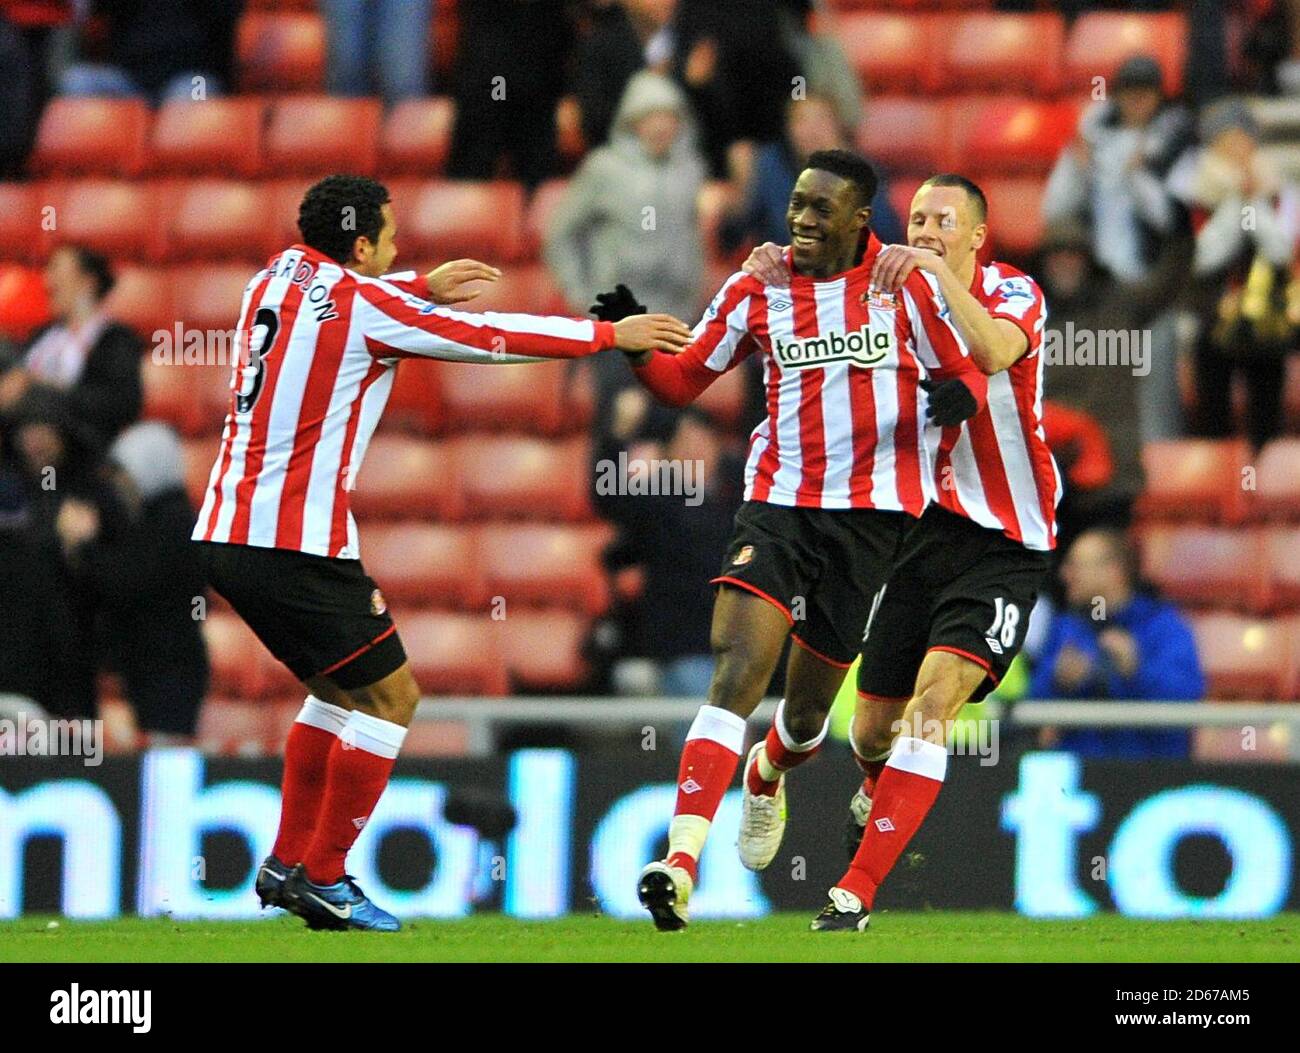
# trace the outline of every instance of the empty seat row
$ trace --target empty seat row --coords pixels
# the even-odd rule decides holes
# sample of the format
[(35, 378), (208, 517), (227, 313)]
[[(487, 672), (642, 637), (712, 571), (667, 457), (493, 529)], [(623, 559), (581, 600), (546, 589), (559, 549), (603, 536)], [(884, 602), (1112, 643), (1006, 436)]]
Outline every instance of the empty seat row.
[[(399, 608), (393, 615), (421, 691), (430, 694), (505, 695), (512, 690), (551, 691), (580, 688), (589, 671), (583, 650), (591, 618), (568, 609), (541, 608), (508, 608), (503, 618), (493, 618), (489, 612), (473, 614)], [(291, 673), (271, 656), (248, 627), (236, 615), (213, 610), (204, 621), (203, 630), (212, 662), (212, 694), (248, 700), (278, 698), (295, 693), (298, 685)]]
[(1300, 518), (1300, 438), (1280, 438), (1271, 442), (1253, 456), (1246, 441), (1194, 439), (1155, 441), (1144, 445), (1142, 455), (1147, 484), (1136, 506), (1139, 517), (1145, 520), (1217, 522), (1230, 525), (1252, 520), (1283, 520)]
[(1300, 528), (1293, 526), (1258, 527), (1222, 527), (1191, 524), (1158, 524), (1144, 527), (1138, 533), (1144, 577), (1158, 587), (1165, 596), (1183, 605), (1259, 613), (1300, 608)]
[(1207, 682), (1207, 697), (1213, 700), (1272, 701), (1292, 700), (1300, 696), (1300, 618), (1259, 619), (1226, 611), (1192, 615), (1191, 621), (1201, 663)]
[[(250, 184), (231, 180), (156, 180), (142, 181), (87, 179), (25, 184), (0, 182), (0, 259), (29, 260), (62, 241), (80, 241), (110, 256), (142, 261), (235, 259), (261, 264), (273, 253), (301, 239), (297, 224), (300, 202), (313, 179), (292, 179)], [(516, 182), (389, 180), (403, 266), (470, 256), (499, 264), (519, 260), (537, 239), (526, 232), (525, 190)]]
[[(583, 437), (561, 440), (472, 434), (435, 442), (381, 431), (370, 443), (350, 504), (359, 519), (383, 520), (430, 519), (446, 522), (503, 518), (569, 522), (591, 522), (593, 489), (588, 441)], [(185, 447), (187, 489), (196, 506), (203, 498), (219, 446), (217, 438), (190, 440)]]
[(1094, 98), (1125, 59), (1136, 53), (1151, 53), (1161, 65), (1167, 89), (1176, 93), (1181, 87), (1187, 44), (1187, 24), (1183, 14), (1089, 13), (1077, 18), (1067, 31), (1063, 17), (1054, 13), (1021, 14), (981, 12), (946, 14), (889, 11), (844, 12), (835, 21), (835, 33), (868, 91), (945, 92), (958, 85), (961, 90), (1020, 90), (1048, 96), (1060, 92)]

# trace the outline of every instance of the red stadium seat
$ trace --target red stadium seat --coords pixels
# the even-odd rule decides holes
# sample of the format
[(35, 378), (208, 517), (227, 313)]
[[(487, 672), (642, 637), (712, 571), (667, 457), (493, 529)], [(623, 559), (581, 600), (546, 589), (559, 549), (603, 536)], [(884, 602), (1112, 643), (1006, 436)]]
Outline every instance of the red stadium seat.
[(115, 269), (116, 281), (106, 300), (106, 309), (111, 316), (136, 330), (152, 343), (152, 334), (159, 329), (172, 333), (175, 320), (170, 273), (166, 269), (126, 265)]
[(51, 318), (42, 273), (37, 269), (14, 264), (0, 264), (0, 337), (17, 342), (25, 342), (33, 331)]
[(372, 175), (377, 168), (382, 107), (379, 99), (347, 99), (324, 96), (279, 98), (272, 104), (265, 142), (267, 166), (280, 173), (299, 173), (322, 176), (334, 171), (344, 171), (361, 175)]
[(352, 496), (352, 506), (358, 518), (385, 518), (434, 517), (444, 520), (456, 520), (462, 513), (462, 487), (456, 449), (451, 445), (392, 434), (376, 434), (371, 441)]
[(940, 36), (945, 81), (961, 85), (963, 90), (1008, 89), (1035, 91), (1050, 95), (1059, 88), (1065, 35), (1064, 20), (1059, 14), (972, 13), (945, 18)]
[(571, 364), (565, 362), (491, 365), (447, 362), (437, 365), (445, 426), (452, 431), (520, 431), (550, 435), (559, 434), (570, 423), (566, 395)]
[[(246, 263), (185, 264), (172, 269), (173, 304), (176, 318), (185, 328), (228, 333), (231, 341), (238, 326), (244, 290), (258, 268)], [(233, 348), (219, 348), (220, 337), (213, 336), (208, 348), (214, 358), (220, 356), (224, 363), (232, 362)]]
[(1221, 521), (1229, 524), (1241, 521), (1246, 508), (1242, 469), (1247, 465), (1248, 447), (1244, 441), (1190, 439), (1149, 442), (1143, 447), (1142, 456), (1147, 485), (1137, 504), (1138, 516), (1147, 519)]
[(882, 96), (867, 100), (865, 116), (857, 131), (856, 144), (867, 157), (882, 164), (892, 173), (908, 172), (924, 177), (953, 167), (949, 164), (951, 145), (946, 103), (922, 97), (902, 96)]
[(397, 373), (390, 397), (380, 423), (382, 429), (414, 431), (427, 435), (437, 434), (442, 428), (441, 390), (437, 364), (417, 359), (403, 359), (396, 367)]
[(591, 484), (586, 441), (579, 439), (557, 442), (527, 438), (469, 436), (454, 441), (461, 473), (461, 486), (467, 514), (473, 517), (506, 517), (573, 521), (591, 518), (590, 488)]
[(491, 619), (489, 612), (471, 615), (428, 611), (402, 611), (394, 616), (416, 679), (423, 691), (432, 694), (461, 694), (499, 696), (507, 693), (509, 687), (506, 667), (502, 656), (497, 623)]
[(58, 214), (45, 211), (53, 205), (48, 190), (43, 184), (0, 183), (0, 259), (13, 260), (27, 264), (43, 255), (48, 246), (50, 236), (49, 228)]
[(110, 256), (146, 262), (160, 259), (165, 251), (164, 225), (160, 220), (160, 194), (153, 185), (120, 181), (87, 180), (64, 185), (47, 187), (57, 215), (57, 240), (79, 242)]
[(522, 187), (514, 182), (475, 182), (471, 181), (421, 182), (395, 180), (389, 183), (398, 225), (397, 242), (406, 258), (429, 258), (441, 261), (464, 256), (471, 256), (494, 264), (509, 262), (519, 257), (522, 245), (524, 198)]
[(1041, 180), (1030, 178), (990, 178), (981, 182), (981, 187), (985, 192), (989, 207), (989, 232), (993, 253), (997, 256), (1025, 257), (1036, 251), (1042, 238), (1043, 224), (1041, 205), (1045, 185)]
[(489, 593), (480, 565), (477, 535), (473, 528), (416, 522), (390, 524), (371, 524), (366, 527), (362, 539), (363, 556), (368, 572), (378, 583), (390, 602), (407, 606), (449, 606), (486, 611)]
[[(1300, 527), (1277, 527), (1267, 530), (1265, 556), (1267, 563), (1272, 604), (1275, 608), (1292, 610), (1300, 609), (1300, 561), (1296, 557), (1300, 550)], [(1300, 659), (1300, 648), (1296, 655)]]
[(1182, 12), (1162, 14), (1107, 12), (1091, 12), (1079, 16), (1070, 28), (1065, 45), (1065, 62), (1067, 82), (1072, 88), (1085, 89), (1093, 87), (1095, 77), (1111, 78), (1125, 59), (1137, 54), (1150, 54), (1161, 64), (1166, 92), (1175, 95), (1181, 91), (1187, 46), (1187, 18)]
[(174, 197), (170, 197), (168, 227), (169, 259), (238, 259), (260, 265), (278, 248), (270, 239), (274, 229), (265, 222), (272, 207), (270, 193), (256, 183), (210, 180), (199, 180), (180, 186)]
[(437, 96), (432, 98), (409, 99), (398, 103), (384, 121), (379, 144), (381, 170), (385, 176), (402, 175), (416, 175), (426, 177), (442, 173), (448, 156), (455, 113), (454, 101), (449, 97)]
[(1233, 528), (1223, 528), (1192, 525), (1155, 525), (1141, 532), (1142, 573), (1172, 601), (1201, 606), (1229, 607), (1250, 612), (1261, 612), (1267, 608), (1269, 599), (1265, 539), (1261, 533)]
[(1256, 490), (1253, 496), (1253, 511), (1262, 517), (1277, 520), (1300, 520), (1300, 438), (1291, 437), (1271, 440), (1259, 453), (1256, 460)]
[[(497, 281), (479, 285), (479, 296), (455, 309), (472, 312), (489, 311), (510, 313), (554, 314), (569, 316), (573, 313), (546, 267), (541, 264), (514, 264), (505, 268)], [(582, 317), (586, 316), (586, 304), (574, 305), (573, 310), (582, 310)]]
[(278, 13), (250, 12), (241, 17), (237, 30), (236, 53), (239, 87), (242, 92), (322, 91), (325, 53), (325, 30), (323, 18), (317, 13)]
[(525, 215), (522, 251), (531, 259), (539, 256), (552, 218), (557, 207), (567, 191), (569, 183), (567, 179), (556, 178), (545, 181), (535, 190), (527, 206)]
[(869, 91), (930, 91), (939, 89), (942, 71), (936, 59), (937, 46), (936, 35), (941, 23), (931, 16), (919, 16), (901, 13), (864, 12), (843, 15), (835, 20), (836, 34), (852, 66)]
[(1207, 679), (1209, 697), (1220, 700), (1268, 701), (1290, 698), (1295, 686), (1294, 644), (1286, 622), (1259, 620), (1232, 614), (1213, 613), (1193, 617), (1192, 622), (1201, 663)]
[[(275, 246), (273, 253), (301, 242), (301, 234), (297, 225), (300, 205), (305, 193), (317, 180), (310, 178), (300, 177), (273, 181), (263, 185), (270, 191), (272, 214), (269, 226), (273, 229)], [(404, 267), (406, 263), (399, 261), (397, 266)]]
[(583, 656), (583, 647), (591, 625), (583, 616), (562, 610), (514, 611), (507, 608), (506, 617), (497, 623), (503, 655), (512, 683), (517, 689), (550, 691), (573, 690), (581, 687), (589, 675), (587, 663)]
[(1029, 98), (973, 96), (953, 102), (950, 123), (955, 140), (956, 168), (984, 173), (1030, 173), (1046, 175), (1054, 164), (1061, 149), (1074, 135), (1078, 119), (1078, 106), (1069, 102), (1045, 102)]
[(51, 100), (42, 114), (30, 166), (36, 174), (67, 176), (88, 175), (132, 177), (144, 171), (148, 154), (147, 143), (151, 114), (147, 104), (141, 99), (115, 99), (88, 97), (62, 97)]
[(517, 605), (535, 606), (554, 604), (576, 609), (590, 616), (601, 614), (609, 604), (609, 586), (601, 561), (601, 554), (612, 532), (604, 525), (574, 527), (537, 524), (504, 524), (481, 527), (479, 542), (484, 576), (491, 594), (505, 599), (507, 621)]
[(283, 691), (287, 678), (291, 687), (294, 682), (287, 670), (282, 674), (274, 669), (279, 665), (248, 626), (234, 614), (210, 610), (202, 625), (211, 663), (213, 692), (248, 699), (265, 697), (276, 690)]
[(221, 175), (246, 179), (259, 175), (263, 165), (263, 127), (266, 105), (258, 98), (215, 98), (201, 101), (177, 100), (165, 103), (158, 112), (150, 140), (153, 170), (165, 174), (196, 175)]
[(205, 498), (211, 472), (220, 448), (219, 444), (213, 436), (207, 438), (186, 440), (183, 445), (183, 453), (186, 491), (196, 511), (201, 508)]

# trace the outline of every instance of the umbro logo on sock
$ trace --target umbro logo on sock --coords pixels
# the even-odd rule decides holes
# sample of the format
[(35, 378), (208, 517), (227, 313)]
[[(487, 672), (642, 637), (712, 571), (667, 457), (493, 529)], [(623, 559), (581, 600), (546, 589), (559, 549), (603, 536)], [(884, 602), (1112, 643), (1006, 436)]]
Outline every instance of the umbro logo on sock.
[(367, 817), (358, 817), (351, 820), (352, 824), (359, 831), (363, 829), (367, 822)]
[(688, 778), (687, 780), (681, 783), (679, 788), (685, 793), (689, 795), (699, 791), (704, 788), (692, 778)]
[(881, 833), (894, 832), (895, 828), (891, 820), (887, 817), (883, 817), (876, 820), (874, 824)]

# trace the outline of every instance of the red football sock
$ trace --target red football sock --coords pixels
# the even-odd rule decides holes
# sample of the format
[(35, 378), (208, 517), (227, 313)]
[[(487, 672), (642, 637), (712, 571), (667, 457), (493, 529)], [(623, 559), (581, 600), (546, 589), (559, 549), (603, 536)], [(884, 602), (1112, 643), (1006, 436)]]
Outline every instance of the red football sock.
[(947, 750), (942, 746), (912, 737), (899, 737), (874, 788), (872, 810), (864, 835), (849, 869), (836, 885), (857, 895), (867, 910), (871, 908), (877, 888), (891, 869), (935, 802), (946, 772)]
[(354, 710), (346, 728), (330, 751), (325, 792), (314, 832), (302, 860), (308, 879), (317, 885), (329, 885), (341, 880), (345, 873), (345, 858), (380, 799), (405, 736), (406, 728)]
[(784, 717), (784, 699), (779, 704), (772, 725), (765, 739), (763, 751), (767, 763), (776, 774), (772, 779), (765, 778), (758, 759), (746, 769), (745, 776), (746, 787), (751, 794), (771, 796), (777, 792), (780, 775), (806, 762), (818, 753), (829, 729), (829, 717), (815, 738), (806, 743), (797, 743), (786, 728)]
[(668, 864), (686, 869), (694, 881), (697, 875), (698, 860), (711, 822), (733, 779), (743, 745), (745, 729), (744, 717), (707, 704), (701, 708), (691, 727), (679, 762), (678, 787), (673, 820), (670, 826)]
[(290, 730), (286, 741), (281, 791), (282, 803), (280, 822), (272, 854), (282, 862), (291, 866), (300, 862), (314, 830), (325, 785), (328, 755), (348, 719), (348, 710), (309, 696)]

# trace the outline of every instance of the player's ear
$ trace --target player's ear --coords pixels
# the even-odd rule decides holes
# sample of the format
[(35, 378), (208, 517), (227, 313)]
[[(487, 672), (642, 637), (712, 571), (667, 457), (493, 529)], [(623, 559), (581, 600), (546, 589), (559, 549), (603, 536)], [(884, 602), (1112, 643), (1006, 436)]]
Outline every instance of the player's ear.
[(987, 240), (988, 226), (986, 222), (980, 222), (974, 227), (972, 235), (972, 248), (978, 251), (983, 246)]
[(857, 229), (861, 230), (868, 227), (873, 213), (873, 208), (868, 205), (857, 209), (855, 213), (855, 221)]

